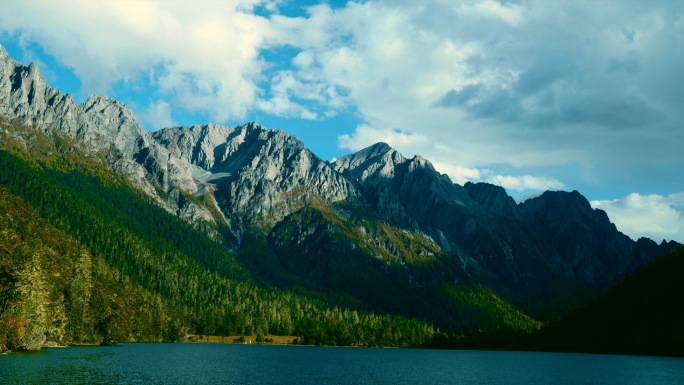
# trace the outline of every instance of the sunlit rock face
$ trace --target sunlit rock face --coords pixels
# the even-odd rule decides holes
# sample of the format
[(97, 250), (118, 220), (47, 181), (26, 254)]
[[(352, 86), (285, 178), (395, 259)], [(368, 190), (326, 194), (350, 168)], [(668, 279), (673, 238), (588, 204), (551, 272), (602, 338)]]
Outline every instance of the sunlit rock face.
[(235, 127), (229, 127), (212, 124), (201, 126), (167, 128), (154, 133), (153, 138), (174, 156), (192, 165), (191, 170), (194, 178), (205, 191), (213, 191), (220, 206), (227, 213), (234, 213), (269, 216), (275, 222), (299, 207), (315, 196), (330, 202), (336, 202), (349, 199), (355, 201), (360, 198), (360, 194), (349, 181), (312, 153), (296, 138), (281, 131), (270, 130), (255, 123), (251, 123)]

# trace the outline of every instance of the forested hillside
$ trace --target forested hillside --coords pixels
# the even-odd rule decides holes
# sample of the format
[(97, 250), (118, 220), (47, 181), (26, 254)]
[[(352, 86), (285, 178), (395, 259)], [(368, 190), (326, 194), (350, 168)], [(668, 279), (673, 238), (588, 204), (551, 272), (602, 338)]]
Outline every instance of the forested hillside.
[(684, 356), (684, 309), (682, 305), (684, 298), (684, 247), (679, 247), (638, 270), (623, 282), (617, 285), (596, 301), (574, 312), (567, 317), (544, 328), (535, 337), (534, 348), (549, 350), (560, 350), (584, 352), (653, 355), (673, 355)]
[(300, 336), (308, 343), (407, 346), (423, 342), (433, 335), (433, 326), (397, 316), (384, 316), (335, 307), (293, 292), (258, 287), (230, 254), (198, 231), (162, 209), (144, 201), (132, 190), (111, 175), (104, 180), (80, 172), (51, 170), (36, 162), (27, 162), (7, 152), (0, 152), (0, 161), (3, 207), (1, 262), (2, 292), (0, 314), (2, 329), (0, 344), (16, 348), (36, 348), (48, 340), (58, 343), (179, 340), (187, 333), (232, 335), (249, 334), (279, 334)]
[(176, 340), (180, 338), (182, 320), (161, 301), (159, 296), (144, 290), (126, 277), (122, 276), (101, 259), (93, 257), (89, 250), (47, 222), (5, 187), (0, 185), (0, 302), (0, 346), (11, 349), (38, 349), (48, 341), (56, 344), (73, 343), (100, 343), (132, 338), (143, 341)]

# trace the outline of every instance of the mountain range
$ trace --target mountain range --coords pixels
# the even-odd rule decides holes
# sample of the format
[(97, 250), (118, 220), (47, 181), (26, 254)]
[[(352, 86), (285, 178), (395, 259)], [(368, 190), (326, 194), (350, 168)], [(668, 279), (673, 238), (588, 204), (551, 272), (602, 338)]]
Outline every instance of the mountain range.
[[(634, 241), (619, 231), (602, 210), (594, 209), (580, 192), (549, 191), (517, 204), (502, 187), (484, 183), (456, 184), (420, 155), (409, 159), (383, 142), (330, 162), (319, 158), (294, 136), (250, 123), (234, 127), (215, 124), (165, 128), (155, 132), (146, 132), (126, 105), (110, 98), (92, 96), (79, 105), (72, 98), (49, 86), (34, 63), (27, 67), (15, 61), (0, 46), (0, 149), (13, 156), (9, 164), (27, 161), (45, 172), (75, 173), (99, 178), (101, 184), (125, 187), (137, 198), (192, 226), (192, 236), (205, 238), (222, 250), (211, 264), (174, 244), (181, 253), (224, 279), (235, 279), (259, 290), (270, 290), (322, 301), (320, 305), (404, 317), (458, 332), (508, 330), (530, 332), (596, 298), (639, 268), (678, 245), (674, 241), (657, 243), (645, 238)], [(188, 305), (124, 269), (115, 255), (106, 263), (167, 305), (172, 313)], [(95, 245), (79, 239), (80, 230), (55, 217), (46, 220), (88, 248)], [(31, 190), (5, 180), (7, 194), (32, 202)], [(94, 206), (111, 205), (114, 213), (128, 210), (115, 202), (103, 202), (92, 196)], [(69, 182), (56, 173), (48, 179), (60, 187)], [(19, 301), (7, 291), (6, 310), (18, 309), (7, 304)], [(203, 330), (202, 320), (184, 328)], [(3, 264), (7, 277), (13, 276), (9, 263)], [(141, 224), (157, 225), (145, 218), (138, 218)], [(50, 217), (37, 207), (38, 216)], [(131, 230), (135, 235), (151, 230)], [(163, 258), (157, 250), (148, 253)], [(122, 220), (115, 225), (130, 226)], [(268, 326), (263, 333), (275, 332)], [(122, 339), (134, 339), (128, 333)]]

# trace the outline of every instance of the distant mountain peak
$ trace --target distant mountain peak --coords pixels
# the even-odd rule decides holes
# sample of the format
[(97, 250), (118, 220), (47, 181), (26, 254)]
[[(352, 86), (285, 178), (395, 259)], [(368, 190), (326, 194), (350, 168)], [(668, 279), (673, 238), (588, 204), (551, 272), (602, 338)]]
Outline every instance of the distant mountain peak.
[(375, 153), (384, 153), (395, 150), (390, 146), (390, 145), (385, 142), (379, 142), (365, 148), (360, 151), (369, 151)]
[(484, 182), (475, 183), (467, 182), (464, 187), (471, 197), (486, 209), (497, 214), (512, 217), (517, 215), (518, 207), (513, 198), (509, 196), (503, 187)]
[(420, 168), (427, 169), (431, 171), (435, 171), (435, 169), (432, 163), (427, 159), (420, 155), (415, 155), (411, 160), (411, 164), (410, 168), (412, 169), (416, 169)]
[(242, 125), (243, 126), (246, 128), (251, 129), (267, 129), (261, 125), (257, 122), (256, 121), (252, 121)]
[(580, 193), (576, 189), (570, 192), (566, 191), (546, 191), (539, 196), (527, 200), (523, 203), (523, 207), (532, 210), (544, 210), (550, 207), (558, 208), (571, 208), (577, 210), (581, 210), (585, 212), (589, 212), (596, 211), (591, 206), (590, 202)]
[(334, 168), (341, 173), (348, 172), (352, 173), (358, 180), (364, 180), (370, 177), (375, 176), (385, 178), (393, 176), (397, 165), (405, 163), (407, 160), (403, 155), (384, 142), (380, 142), (354, 153), (344, 156), (336, 160), (333, 164)]
[(135, 116), (126, 104), (106, 96), (100, 96), (92, 95), (84, 102), (80, 106), (85, 113), (105, 114), (110, 121), (106, 123), (122, 123), (122, 121), (127, 121), (136, 126), (143, 128), (137, 121)]
[(389, 153), (390, 157), (395, 156), (397, 153), (400, 157), (406, 159), (399, 152), (386, 143), (382, 142), (378, 142), (355, 153), (347, 156), (348, 157), (352, 157), (356, 159), (356, 162), (364, 162), (372, 159), (385, 158)]
[(352, 174), (356, 178), (362, 181), (372, 177), (389, 178), (393, 178), (396, 172), (400, 171), (399, 169), (407, 171), (425, 170), (436, 173), (436, 170), (430, 161), (420, 155), (415, 155), (413, 158), (409, 159), (386, 143), (380, 142), (354, 153), (344, 156), (336, 160), (333, 165), (337, 171), (342, 173), (347, 172)]
[(106, 96), (91, 95), (83, 102), (81, 106), (85, 110), (92, 108), (97, 105), (107, 105), (105, 106), (113, 105), (122, 108), (129, 109), (125, 104), (114, 99), (110, 97)]

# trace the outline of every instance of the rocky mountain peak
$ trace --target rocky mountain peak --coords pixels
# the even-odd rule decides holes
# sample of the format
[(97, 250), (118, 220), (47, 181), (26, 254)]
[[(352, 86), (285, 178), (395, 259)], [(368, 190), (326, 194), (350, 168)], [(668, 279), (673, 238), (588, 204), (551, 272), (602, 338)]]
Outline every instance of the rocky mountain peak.
[(379, 142), (364, 149), (360, 150), (357, 154), (366, 154), (368, 157), (381, 156), (388, 152), (394, 151), (394, 149), (388, 144), (384, 142)]
[(114, 113), (126, 118), (134, 120), (135, 118), (133, 114), (126, 105), (116, 100), (106, 96), (91, 95), (86, 101), (80, 105), (84, 112), (89, 112), (93, 110), (99, 111), (101, 113), (107, 113), (111, 114)]
[(114, 148), (124, 157), (129, 157), (144, 147), (148, 145), (148, 135), (129, 108), (124, 104), (111, 98), (102, 96), (90, 96), (80, 107), (88, 123), (80, 126), (79, 134), (95, 149)]
[(543, 212), (549, 215), (564, 216), (572, 215), (573, 216), (592, 216), (607, 217), (602, 210), (592, 208), (588, 200), (576, 190), (575, 190), (571, 192), (561, 191), (547, 191), (537, 197), (529, 199), (522, 203), (521, 207), (527, 212)]
[(374, 161), (388, 157), (390, 159), (400, 154), (386, 143), (380, 142), (360, 150), (353, 154), (346, 155), (340, 158), (335, 163), (347, 165), (347, 168), (355, 168), (367, 162)]
[(369, 178), (392, 178), (395, 173), (397, 165), (405, 163), (407, 160), (403, 155), (385, 143), (380, 142), (361, 150), (356, 153), (344, 156), (340, 158), (333, 163), (335, 170), (341, 173), (348, 172), (360, 181), (364, 181)]
[(28, 67), (29, 76), (33, 77), (34, 78), (42, 78), (42, 74), (41, 74), (38, 66), (33, 62), (31, 62)]
[(420, 155), (416, 155), (412, 158), (408, 159), (399, 152), (384, 142), (380, 142), (354, 153), (341, 157), (333, 163), (333, 167), (339, 172), (343, 173), (348, 172), (360, 181), (364, 181), (369, 178), (393, 178), (400, 167), (402, 172), (409, 172), (422, 169), (432, 172), (436, 172), (431, 162)]
[[(214, 162), (211, 168), (206, 170), (214, 174), (226, 175), (224, 181), (228, 184), (221, 190), (229, 194), (220, 193), (223, 205), (235, 211), (268, 214), (275, 218), (281, 218), (290, 213), (292, 209), (310, 197), (318, 196), (332, 202), (348, 199), (358, 199), (360, 195), (349, 181), (336, 172), (325, 162), (312, 153), (295, 137), (284, 132), (267, 129), (255, 123), (250, 123), (229, 130), (223, 142), (212, 148)], [(207, 153), (207, 159), (212, 156)]]
[(257, 214), (269, 217), (268, 221), (278, 220), (304, 204), (311, 197), (317, 196), (332, 202), (348, 199), (358, 199), (360, 195), (349, 181), (333, 170), (330, 166), (307, 149), (297, 138), (282, 131), (271, 130), (252, 122), (234, 127), (213, 124), (167, 128), (152, 134), (152, 138), (162, 147), (167, 149), (173, 157), (187, 163), (199, 188), (194, 194), (200, 196), (207, 193), (213, 194), (217, 205), (226, 213), (249, 216)]
[(484, 208), (496, 214), (506, 216), (515, 216), (518, 212), (518, 207), (513, 198), (509, 196), (503, 187), (483, 182), (477, 183), (468, 182), (463, 186), (472, 199), (479, 203)]
[(0, 57), (0, 114), (17, 118), (28, 124), (42, 129), (55, 128), (74, 137), (77, 124), (75, 120), (77, 107), (70, 95), (65, 95), (49, 86), (40, 72), (37, 65), (33, 63), (27, 67), (9, 57), (3, 47)]
[[(111, 163), (112, 168), (128, 176), (134, 184), (159, 202), (161, 201), (153, 185), (157, 184), (166, 192), (170, 192), (172, 186), (181, 186), (188, 191), (196, 189), (190, 176), (189, 167), (172, 160), (164, 148), (154, 145), (131, 111), (124, 104), (107, 97), (92, 96), (79, 107), (72, 98), (49, 86), (35, 64), (27, 66), (4, 56), (0, 62), (0, 114), (20, 120), (27, 125), (43, 131), (51, 136), (53, 131), (67, 137), (74, 138), (82, 144), (85, 151), (103, 151)], [(167, 208), (177, 212), (177, 205), (170, 201), (166, 201)], [(26, 139), (17, 137), (20, 142)]]
[(7, 56), (5, 51), (5, 56), (0, 56), (2, 63), (0, 67), (0, 72), (3, 78), (9, 77), (11, 81), (11, 88), (10, 92), (16, 92), (20, 90), (29, 91), (31, 87), (42, 89), (48, 87), (45, 80), (36, 64), (32, 63), (27, 67)]
[(627, 238), (623, 234), (618, 232), (616, 227), (609, 219), (605, 211), (592, 208), (588, 200), (577, 191), (568, 192), (564, 191), (547, 191), (538, 197), (527, 200), (519, 206), (523, 215), (533, 219), (537, 222), (547, 223), (555, 228), (575, 232), (575, 237), (580, 234), (585, 237), (594, 237), (606, 234)]
[[(169, 150), (172, 154), (206, 170), (234, 172), (244, 165), (245, 161), (263, 152), (271, 152), (288, 147), (298, 150), (304, 150), (303, 144), (295, 138), (280, 131), (275, 131), (262, 127), (254, 122), (234, 127), (215, 124), (197, 125), (190, 127), (180, 127), (166, 128), (153, 134), (153, 138)], [(236, 158), (235, 155), (239, 153), (240, 157)]]
[(427, 170), (436, 172), (435, 168), (434, 167), (430, 161), (423, 157), (419, 155), (416, 155), (410, 160), (409, 171), (420, 169), (425, 169)]

